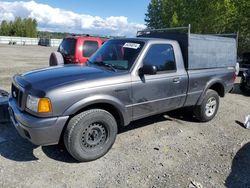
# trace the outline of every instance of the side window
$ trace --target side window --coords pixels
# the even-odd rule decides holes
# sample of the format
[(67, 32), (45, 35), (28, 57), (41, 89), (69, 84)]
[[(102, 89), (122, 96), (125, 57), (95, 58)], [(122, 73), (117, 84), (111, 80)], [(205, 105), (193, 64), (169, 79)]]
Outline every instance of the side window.
[(86, 57), (90, 57), (98, 48), (98, 43), (95, 41), (86, 41), (88, 40), (84, 41), (83, 46), (83, 56)]
[(175, 60), (174, 51), (172, 45), (168, 44), (155, 44), (151, 46), (146, 55), (144, 59), (144, 64), (148, 64), (156, 66), (157, 70), (159, 73), (167, 71), (176, 71), (176, 64)]

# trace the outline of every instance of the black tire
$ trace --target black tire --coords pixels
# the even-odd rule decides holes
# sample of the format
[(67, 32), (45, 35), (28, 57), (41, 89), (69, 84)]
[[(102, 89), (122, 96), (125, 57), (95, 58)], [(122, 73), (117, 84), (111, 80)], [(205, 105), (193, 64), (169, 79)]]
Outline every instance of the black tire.
[(229, 93), (233, 93), (235, 89), (235, 86), (233, 86), (231, 90), (230, 89)]
[[(209, 89), (206, 93), (204, 98), (201, 104), (201, 105), (195, 107), (194, 112), (195, 116), (199, 121), (203, 122), (207, 122), (213, 119), (216, 115), (219, 107), (219, 103), (220, 101), (218, 93), (216, 91)], [(215, 106), (213, 105), (214, 103), (215, 105)]]
[(77, 160), (82, 162), (91, 161), (99, 158), (106, 154), (110, 149), (115, 141), (117, 133), (117, 124), (115, 118), (108, 112), (104, 110), (100, 109), (92, 109), (83, 112), (73, 117), (69, 122), (65, 130), (64, 135), (64, 143), (66, 148), (71, 155)]
[(240, 84), (240, 89), (242, 92), (246, 92), (246, 89), (244, 85), (242, 84)]
[(240, 86), (240, 90), (243, 92), (246, 92), (246, 89), (243, 78), (241, 78)]
[(54, 52), (52, 53), (51, 54), (49, 60), (49, 64), (50, 66), (54, 66), (63, 65), (64, 64), (64, 60), (62, 54), (58, 52)]

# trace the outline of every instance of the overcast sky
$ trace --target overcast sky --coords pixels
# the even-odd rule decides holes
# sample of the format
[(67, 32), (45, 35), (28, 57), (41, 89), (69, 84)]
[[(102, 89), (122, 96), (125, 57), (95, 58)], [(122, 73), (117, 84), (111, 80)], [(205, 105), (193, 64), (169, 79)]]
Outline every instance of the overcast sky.
[(16, 16), (25, 17), (30, 17), (35, 18), (38, 22), (38, 29), (44, 31), (51, 31), (66, 32), (111, 35), (119, 35), (134, 36), (137, 30), (145, 28), (144, 21), (146, 11), (149, 0), (127, 0), (123, 1), (111, 0), (107, 0), (103, 1), (99, 0), (57, 0), (19, 1), (8, 0), (10, 1), (0, 1), (0, 21), (4, 20), (13, 20)]

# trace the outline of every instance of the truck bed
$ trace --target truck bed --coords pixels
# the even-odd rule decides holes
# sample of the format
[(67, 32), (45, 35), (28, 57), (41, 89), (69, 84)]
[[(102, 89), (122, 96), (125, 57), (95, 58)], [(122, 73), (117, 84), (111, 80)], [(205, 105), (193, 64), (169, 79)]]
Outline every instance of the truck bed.
[[(227, 93), (233, 88), (234, 82), (233, 76), (235, 71), (234, 69), (229, 67), (230, 68), (216, 68), (206, 69), (200, 70), (202, 69), (196, 70), (188, 70), (187, 72), (189, 80), (186, 99), (184, 105), (185, 106), (193, 106), (198, 104), (200, 98), (206, 89), (210, 87), (214, 82), (216, 80), (217, 83), (223, 85), (225, 90), (226, 91), (220, 91), (225, 94)], [(223, 97), (223, 94), (219, 96)]]

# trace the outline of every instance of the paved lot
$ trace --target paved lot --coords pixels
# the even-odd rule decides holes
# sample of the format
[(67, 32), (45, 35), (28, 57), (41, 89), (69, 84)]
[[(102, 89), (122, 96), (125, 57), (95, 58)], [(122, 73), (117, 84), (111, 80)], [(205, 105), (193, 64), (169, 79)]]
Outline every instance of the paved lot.
[[(107, 155), (96, 161), (85, 163), (79, 163), (72, 159), (62, 146), (56, 146), (38, 147), (21, 138), (11, 124), (0, 124), (0, 187), (200, 187), (250, 187), (250, 130), (243, 128), (241, 123), (244, 119), (245, 115), (250, 114), (250, 97), (241, 94), (236, 83), (236, 89), (233, 94), (229, 94), (221, 100), (221, 105), (218, 114), (214, 120), (208, 123), (197, 123), (191, 113), (185, 110), (180, 110), (144, 119), (133, 123), (128, 127), (121, 130), (113, 147)], [(12, 75), (36, 68), (47, 66), (49, 54), (56, 49), (46, 47), (16, 46), (0, 46), (0, 88), (9, 90)]]
[(0, 89), (10, 90), (11, 79), (13, 75), (22, 73), (26, 71), (44, 67), (48, 66), (49, 62), (49, 58), (50, 54), (52, 51), (56, 51), (56, 48), (45, 47), (39, 46), (32, 46), (4, 45), (0, 45)]

